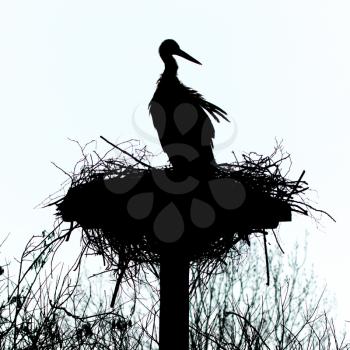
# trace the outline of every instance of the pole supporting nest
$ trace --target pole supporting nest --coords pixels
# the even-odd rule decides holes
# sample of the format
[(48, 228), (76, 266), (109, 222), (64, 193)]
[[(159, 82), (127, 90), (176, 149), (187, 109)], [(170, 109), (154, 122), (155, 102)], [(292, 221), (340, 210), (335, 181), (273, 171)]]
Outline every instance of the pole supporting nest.
[(178, 249), (172, 246), (168, 249), (164, 249), (160, 255), (160, 307), (159, 340), (160, 349), (173, 350), (185, 350), (189, 349), (189, 259)]

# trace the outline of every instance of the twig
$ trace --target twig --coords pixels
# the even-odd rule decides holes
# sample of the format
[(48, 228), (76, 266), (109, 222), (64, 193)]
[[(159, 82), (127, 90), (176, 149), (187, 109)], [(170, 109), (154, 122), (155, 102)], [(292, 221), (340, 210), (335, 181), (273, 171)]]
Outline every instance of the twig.
[(266, 237), (267, 233), (265, 231), (263, 234), (264, 246), (265, 256), (265, 260), (266, 266), (267, 279), (266, 285), (269, 286), (270, 280), (269, 265), (267, 249), (267, 244)]
[(294, 194), (299, 184), (305, 173), (305, 170), (303, 170), (293, 189), (289, 194), (289, 196), (288, 196), (287, 200)]
[(102, 136), (100, 136), (100, 138), (123, 153), (127, 155), (133, 159), (140, 164), (150, 169), (153, 167), (145, 163), (138, 159), (128, 152), (122, 149), (116, 145), (109, 141), (105, 138)]

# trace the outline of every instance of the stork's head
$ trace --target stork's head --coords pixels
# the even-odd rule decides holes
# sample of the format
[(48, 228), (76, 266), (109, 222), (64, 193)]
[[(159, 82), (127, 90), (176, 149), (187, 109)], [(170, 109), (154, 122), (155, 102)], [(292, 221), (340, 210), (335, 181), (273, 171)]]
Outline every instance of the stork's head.
[(176, 41), (171, 39), (166, 39), (168, 40), (163, 41), (159, 48), (159, 53), (164, 62), (167, 58), (173, 55), (177, 55), (182, 57), (192, 62), (197, 64), (201, 64), (200, 62), (185, 52), (181, 50), (179, 46)]

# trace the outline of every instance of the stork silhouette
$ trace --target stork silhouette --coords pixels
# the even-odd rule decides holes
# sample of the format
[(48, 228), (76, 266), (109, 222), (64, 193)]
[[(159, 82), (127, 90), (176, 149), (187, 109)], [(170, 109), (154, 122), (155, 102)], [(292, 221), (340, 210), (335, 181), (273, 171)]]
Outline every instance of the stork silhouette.
[(174, 169), (182, 172), (186, 171), (192, 174), (202, 175), (214, 168), (216, 164), (213, 152), (213, 139), (215, 135), (214, 128), (209, 116), (213, 117), (218, 123), (221, 118), (229, 121), (226, 117), (226, 112), (217, 106), (205, 100), (201, 94), (181, 83), (177, 77), (178, 64), (172, 55), (177, 55), (197, 64), (201, 63), (180, 49), (179, 45), (173, 39), (168, 39), (163, 41), (159, 48), (159, 54), (165, 65), (165, 70), (157, 82), (157, 87), (152, 99), (149, 104), (149, 110), (162, 147)]

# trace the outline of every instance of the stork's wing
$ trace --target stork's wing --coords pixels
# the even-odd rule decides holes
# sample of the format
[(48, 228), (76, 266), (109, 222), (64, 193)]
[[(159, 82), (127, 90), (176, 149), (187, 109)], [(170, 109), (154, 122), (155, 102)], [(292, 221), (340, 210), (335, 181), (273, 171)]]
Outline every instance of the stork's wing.
[(195, 90), (188, 87), (182, 84), (182, 88), (186, 90), (186, 94), (187, 96), (191, 96), (191, 99), (193, 99), (193, 103), (194, 105), (198, 105), (204, 109), (207, 112), (218, 122), (220, 122), (219, 116), (220, 117), (229, 122), (230, 122), (228, 118), (226, 117), (227, 113), (224, 110), (217, 106), (209, 102), (199, 93)]

